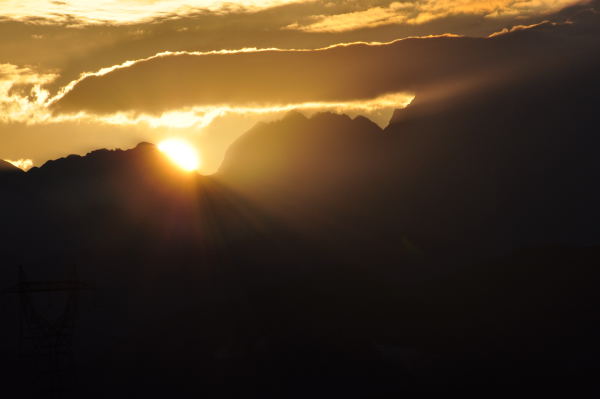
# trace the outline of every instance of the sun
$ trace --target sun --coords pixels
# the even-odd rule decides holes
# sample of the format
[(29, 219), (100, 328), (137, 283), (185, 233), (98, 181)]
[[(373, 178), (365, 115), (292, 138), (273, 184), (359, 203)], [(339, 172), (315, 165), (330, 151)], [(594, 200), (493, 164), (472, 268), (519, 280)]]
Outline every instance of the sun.
[(200, 159), (198, 154), (194, 147), (184, 140), (178, 139), (168, 139), (158, 143), (158, 149), (162, 152), (174, 163), (182, 169), (188, 171), (195, 171), (199, 169), (200, 165)]

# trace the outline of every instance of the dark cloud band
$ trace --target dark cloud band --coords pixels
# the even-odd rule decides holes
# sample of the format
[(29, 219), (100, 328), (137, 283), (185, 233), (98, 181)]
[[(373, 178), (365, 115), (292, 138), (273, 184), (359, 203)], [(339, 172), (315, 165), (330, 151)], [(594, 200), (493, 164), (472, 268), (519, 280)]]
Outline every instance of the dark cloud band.
[(374, 45), (361, 43), (337, 46), (320, 50), (282, 50), (210, 54), (179, 53), (163, 55), (135, 63), (100, 76), (90, 76), (80, 81), (51, 107), (55, 113), (72, 113), (83, 111), (99, 114), (108, 114), (120, 112), (135, 112), (155, 114), (195, 106), (268, 106), (318, 101), (353, 101), (372, 98), (390, 92), (411, 92), (422, 95), (433, 94), (438, 95), (502, 80), (525, 77), (529, 74), (550, 73), (575, 60), (585, 57), (597, 43), (598, 14), (584, 14), (577, 23), (561, 24), (548, 23), (487, 38), (441, 37), (402, 40), (385, 44)]

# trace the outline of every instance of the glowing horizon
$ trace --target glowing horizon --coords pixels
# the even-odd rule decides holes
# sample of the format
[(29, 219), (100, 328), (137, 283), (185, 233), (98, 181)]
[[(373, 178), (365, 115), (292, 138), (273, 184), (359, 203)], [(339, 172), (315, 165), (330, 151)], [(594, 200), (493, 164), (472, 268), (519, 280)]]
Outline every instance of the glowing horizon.
[(188, 172), (197, 171), (201, 165), (200, 159), (197, 151), (192, 145), (183, 139), (171, 138), (160, 142), (156, 147), (163, 153), (175, 164), (182, 169)]
[(504, 74), (518, 72), (516, 54), (525, 54), (519, 40), (510, 41), (514, 51), (499, 53), (499, 59), (478, 57), (482, 47), (494, 55), (500, 41), (509, 42), (505, 35), (526, 34), (524, 30), (555, 31), (558, 38), (568, 34), (571, 26), (588, 23), (576, 17), (584, 10), (598, 13), (598, 6), (586, 0), (500, 0), (487, 3), (479, 0), (369, 1), (328, 2), (313, 0), (122, 0), (77, 1), (71, 0), (8, 0), (0, 2), (0, 26), (5, 40), (0, 41), (0, 159), (9, 159), (24, 170), (70, 154), (82, 155), (99, 148), (127, 148), (142, 141), (157, 142), (178, 136), (202, 151), (202, 173), (216, 172), (230, 144), (258, 123), (276, 120), (295, 109), (309, 116), (318, 111), (365, 117), (385, 129), (395, 109), (407, 107), (416, 95), (425, 101), (433, 96), (453, 96), (457, 90), (505, 78)]
[(28, 171), (30, 169), (34, 166), (33, 161), (30, 159), (25, 159), (21, 158), (23, 159), (13, 160), (6, 159), (3, 161), (5, 161), (20, 169), (24, 171)]

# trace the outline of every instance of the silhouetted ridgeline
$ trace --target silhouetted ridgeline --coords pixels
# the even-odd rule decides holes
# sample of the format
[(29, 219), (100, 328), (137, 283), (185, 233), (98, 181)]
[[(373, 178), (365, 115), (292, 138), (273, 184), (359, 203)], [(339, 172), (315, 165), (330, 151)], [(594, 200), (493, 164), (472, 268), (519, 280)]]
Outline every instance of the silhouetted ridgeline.
[(567, 69), (533, 78), (472, 89), (465, 93), (441, 98), (418, 95), (412, 105), (396, 112), (385, 131), (361, 117), (354, 121), (345, 116), (324, 114), (309, 119), (299, 114), (292, 114), (282, 121), (257, 126), (239, 139), (231, 148), (217, 177), (235, 191), (277, 212), (282, 219), (310, 235), (362, 241), (365, 237), (390, 245), (393, 252), (403, 236), (422, 246), (434, 248), (436, 253), (486, 256), (492, 253), (504, 253), (516, 248), (547, 243), (595, 244), (600, 240), (600, 190), (594, 182), (600, 177), (598, 118), (600, 86), (596, 71), (600, 64), (597, 56), (591, 56), (588, 65), (572, 65)]
[[(33, 276), (52, 278), (63, 276), (63, 265), (78, 264), (82, 280), (95, 282), (96, 291), (83, 294), (76, 346), (78, 384), (74, 395), (126, 397), (129, 393), (192, 393), (222, 397), (253, 396), (368, 396), (455, 389), (537, 389), (552, 376), (551, 390), (594, 381), (596, 345), (600, 248), (545, 246), (485, 260), (488, 249), (507, 254), (525, 241), (553, 242), (559, 235), (543, 235), (535, 223), (546, 215), (536, 198), (565, 202), (556, 194), (570, 175), (596, 177), (595, 163), (564, 163), (571, 144), (581, 155), (590, 152), (594, 135), (575, 136), (578, 143), (556, 138), (562, 158), (539, 156), (529, 163), (539, 132), (527, 130), (528, 122), (520, 115), (525, 131), (503, 133), (492, 124), (510, 116), (500, 107), (460, 101), (436, 118), (419, 119), (422, 104), (398, 113), (403, 119), (382, 131), (367, 120), (323, 113), (309, 119), (295, 112), (279, 122), (257, 126), (237, 143), (218, 177), (204, 177), (178, 172), (152, 145), (142, 144), (129, 151), (96, 151), (84, 157), (71, 156), (9, 179), (2, 173), (2, 224), (3, 281), (15, 281), (15, 265), (23, 263)], [(3, 312), (4, 371), (16, 385), (32, 377), (13, 365), (16, 336), (15, 303), (8, 302)], [(558, 136), (567, 125), (575, 132), (596, 117), (580, 109), (579, 125), (573, 127), (567, 111), (557, 117), (555, 112), (545, 134)], [(494, 111), (480, 117), (490, 123), (485, 131), (459, 124), (449, 133), (445, 128), (454, 114), (480, 115), (483, 110)], [(552, 224), (567, 229), (574, 213), (554, 213)], [(535, 179), (560, 163), (566, 169), (548, 181)], [(588, 231), (566, 230), (565, 235), (575, 242), (578, 232), (591, 241)], [(488, 202), (505, 193), (508, 202), (502, 208)], [(578, 211), (594, 220), (594, 209), (584, 203)], [(493, 240), (504, 235), (515, 237), (512, 246)], [(474, 134), (485, 134), (489, 141), (477, 142)], [(502, 162), (506, 154), (513, 154), (509, 165)], [(429, 128), (415, 127), (420, 119)], [(508, 144), (526, 146), (519, 151)]]
[[(96, 284), (94, 292), (82, 293), (76, 343), (77, 382), (72, 397), (188, 396), (192, 394), (214, 397), (376, 397), (471, 388), (487, 398), (491, 391), (544, 392), (597, 387), (598, 329), (600, 241), (599, 77), (599, 53), (590, 51), (584, 62), (573, 60), (483, 84), (423, 90), (406, 110), (398, 110), (384, 131), (368, 120), (326, 113), (309, 118), (293, 111), (281, 121), (257, 125), (231, 146), (219, 174), (207, 177), (179, 172), (149, 143), (130, 150), (103, 150), (53, 161), (25, 173), (0, 162), (0, 279), (7, 287), (16, 281), (16, 265), (22, 265), (36, 279), (63, 278), (65, 266), (78, 265), (81, 279)], [(0, 356), (5, 391), (20, 387), (33, 388), (31, 370), (16, 367), (17, 298), (7, 296), (1, 309)], [(580, 56), (593, 47), (592, 33), (568, 25), (568, 33), (581, 36)], [(496, 42), (536, 38), (540, 31), (518, 32)], [(556, 57), (573, 54), (557, 45)]]
[[(271, 312), (268, 302), (257, 311), (248, 311), (253, 300), (249, 296), (263, 292), (257, 287), (278, 279), (277, 290), (284, 290), (305, 263), (300, 258), (311, 254), (295, 249), (299, 246), (266, 217), (212, 179), (179, 171), (152, 145), (143, 143), (128, 151), (98, 150), (84, 157), (72, 156), (45, 164), (26, 173), (0, 173), (2, 221), (0, 232), (1, 280), (6, 288), (16, 283), (17, 265), (22, 265), (32, 280), (61, 280), (67, 278), (65, 270), (76, 264), (82, 280), (93, 282), (97, 290), (80, 295), (82, 316), (77, 331), (76, 354), (80, 380), (76, 390), (92, 396), (124, 395), (131, 389), (148, 394), (181, 378), (182, 390), (211, 391), (214, 378), (224, 375), (215, 356), (224, 351), (231, 351), (236, 358), (246, 354), (248, 345), (254, 345), (262, 312)], [(27, 394), (43, 388), (48, 381), (29, 368), (20, 369), (16, 360), (18, 326), (16, 313), (17, 297), (3, 296), (1, 346), (3, 375), (15, 384), (6, 385), (6, 391), (22, 386)], [(202, 384), (195, 383), (206, 368), (211, 370)], [(39, 386), (30, 384), (30, 380), (40, 380)], [(143, 381), (153, 379), (158, 387)], [(288, 259), (290, 253), (303, 254)], [(47, 307), (42, 301), (40, 313)], [(283, 269), (286, 277), (278, 278)]]

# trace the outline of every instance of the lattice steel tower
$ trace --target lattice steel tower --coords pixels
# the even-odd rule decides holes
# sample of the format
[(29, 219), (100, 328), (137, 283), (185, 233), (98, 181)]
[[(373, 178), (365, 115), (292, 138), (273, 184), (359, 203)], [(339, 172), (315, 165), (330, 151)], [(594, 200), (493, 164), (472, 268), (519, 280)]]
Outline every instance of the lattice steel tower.
[[(29, 281), (22, 267), (19, 267), (18, 284), (5, 292), (18, 295), (19, 309), (19, 331), (18, 354), (20, 362), (26, 372), (35, 374), (35, 384), (31, 387), (38, 394), (58, 395), (69, 390), (69, 386), (75, 381), (75, 373), (73, 350), (73, 339), (78, 313), (79, 292), (92, 288), (89, 285), (80, 281), (75, 267), (72, 268), (67, 279), (60, 281)], [(50, 309), (50, 303), (59, 303), (54, 309)]]

